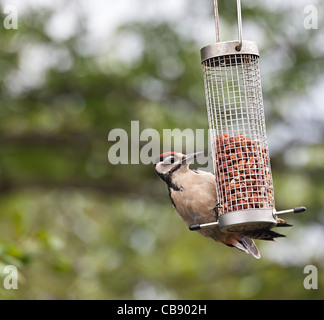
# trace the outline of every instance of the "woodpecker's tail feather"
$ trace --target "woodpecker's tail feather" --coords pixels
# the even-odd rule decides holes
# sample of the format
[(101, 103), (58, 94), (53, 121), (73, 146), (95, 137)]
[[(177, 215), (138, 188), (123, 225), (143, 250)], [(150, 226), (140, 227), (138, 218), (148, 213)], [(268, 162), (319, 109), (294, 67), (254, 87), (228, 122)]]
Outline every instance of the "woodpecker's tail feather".
[(260, 259), (261, 255), (257, 247), (252, 239), (246, 236), (242, 236), (241, 240), (240, 240), (237, 242), (232, 244), (232, 246), (233, 246), (249, 254), (250, 254), (257, 259)]
[[(264, 229), (259, 229), (251, 231), (245, 232), (244, 231), (244, 235), (253, 239), (263, 240), (274, 241), (275, 238), (286, 237), (285, 235), (281, 234), (271, 230), (268, 228), (262, 228)], [(277, 218), (277, 222), (276, 227), (290, 227), (293, 226), (289, 224), (284, 220), (280, 218)]]
[[(257, 259), (260, 259), (261, 255), (258, 249), (253, 240), (254, 239), (263, 240), (274, 241), (275, 238), (285, 237), (285, 235), (278, 233), (267, 228), (262, 228), (264, 229), (259, 229), (251, 231), (245, 231), (241, 238), (237, 238), (233, 241), (227, 242), (229, 241), (221, 241), (226, 245), (231, 247), (235, 247), (238, 249), (250, 254)], [(277, 223), (276, 227), (289, 227), (292, 226), (284, 220), (277, 217)], [(214, 239), (217, 241), (219, 239)]]
[(244, 235), (253, 239), (261, 240), (274, 241), (275, 238), (286, 237), (285, 235), (284, 235), (268, 229), (259, 229), (257, 230), (252, 231), (248, 232), (245, 232)]
[[(245, 232), (244, 234), (239, 241), (236, 242), (231, 244), (227, 244), (230, 246), (233, 246), (249, 254), (258, 259), (260, 259), (261, 256), (259, 251), (253, 240), (253, 239), (264, 240), (269, 240), (274, 241), (275, 238), (285, 237), (285, 235), (283, 235), (274, 231), (267, 229), (260, 229), (258, 230), (251, 231), (249, 232)], [(292, 225), (287, 224), (284, 220), (279, 222), (278, 222), (277, 226), (284, 227), (288, 227)]]

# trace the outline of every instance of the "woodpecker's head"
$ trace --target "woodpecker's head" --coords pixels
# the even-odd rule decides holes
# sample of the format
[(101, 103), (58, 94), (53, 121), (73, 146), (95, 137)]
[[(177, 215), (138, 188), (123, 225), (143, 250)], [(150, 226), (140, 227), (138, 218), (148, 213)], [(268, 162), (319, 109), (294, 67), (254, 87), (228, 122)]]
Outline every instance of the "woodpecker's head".
[(159, 158), (156, 161), (154, 167), (156, 172), (161, 179), (166, 182), (169, 181), (173, 173), (177, 172), (179, 170), (183, 171), (184, 170), (189, 170), (189, 164), (199, 155), (203, 153), (201, 152), (193, 153), (186, 155), (176, 152), (170, 151), (172, 152), (166, 152), (161, 154)]

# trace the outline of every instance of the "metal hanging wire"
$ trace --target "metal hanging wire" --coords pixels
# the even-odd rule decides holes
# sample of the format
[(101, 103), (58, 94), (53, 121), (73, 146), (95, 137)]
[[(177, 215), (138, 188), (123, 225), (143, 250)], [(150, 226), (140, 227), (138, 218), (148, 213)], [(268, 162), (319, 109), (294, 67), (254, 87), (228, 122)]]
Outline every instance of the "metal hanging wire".
[(242, 47), (243, 38), (242, 29), (242, 24), (241, 7), (241, 1), (239, 0), (237, 0), (237, 7), (238, 25), (238, 35), (239, 43), (237, 47), (236, 48), (237, 51), (240, 51)]
[[(241, 1), (239, 0), (237, 0), (237, 9), (238, 29), (238, 44), (235, 49), (237, 50), (235, 51), (241, 51), (243, 41), (242, 24), (241, 5)], [(218, 13), (218, 1), (216, 0), (214, 0), (214, 15), (215, 21), (216, 37), (216, 41), (217, 43), (220, 42), (219, 14)]]
[(218, 5), (218, 1), (216, 0), (214, 0), (214, 13), (215, 21), (216, 37), (216, 42), (220, 42), (219, 24)]

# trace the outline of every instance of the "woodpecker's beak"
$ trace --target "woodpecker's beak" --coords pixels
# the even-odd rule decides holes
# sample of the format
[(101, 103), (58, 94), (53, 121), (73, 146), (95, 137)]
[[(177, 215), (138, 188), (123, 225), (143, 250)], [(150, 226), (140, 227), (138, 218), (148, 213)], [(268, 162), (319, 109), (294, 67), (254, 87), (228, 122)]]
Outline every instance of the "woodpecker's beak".
[(189, 164), (198, 156), (204, 153), (202, 152), (195, 152), (197, 153), (193, 153), (186, 155), (185, 156), (182, 161), (182, 164)]

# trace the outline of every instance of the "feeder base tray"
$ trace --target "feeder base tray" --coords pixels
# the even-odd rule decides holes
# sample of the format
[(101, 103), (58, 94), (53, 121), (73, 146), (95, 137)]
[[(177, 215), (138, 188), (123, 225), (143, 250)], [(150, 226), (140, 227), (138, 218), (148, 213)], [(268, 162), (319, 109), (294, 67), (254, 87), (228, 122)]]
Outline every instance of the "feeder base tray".
[(276, 226), (276, 219), (273, 213), (274, 211), (271, 209), (254, 209), (252, 210), (242, 210), (224, 214), (219, 216), (219, 227), (222, 232), (244, 232), (257, 230), (262, 229), (269, 229)]

